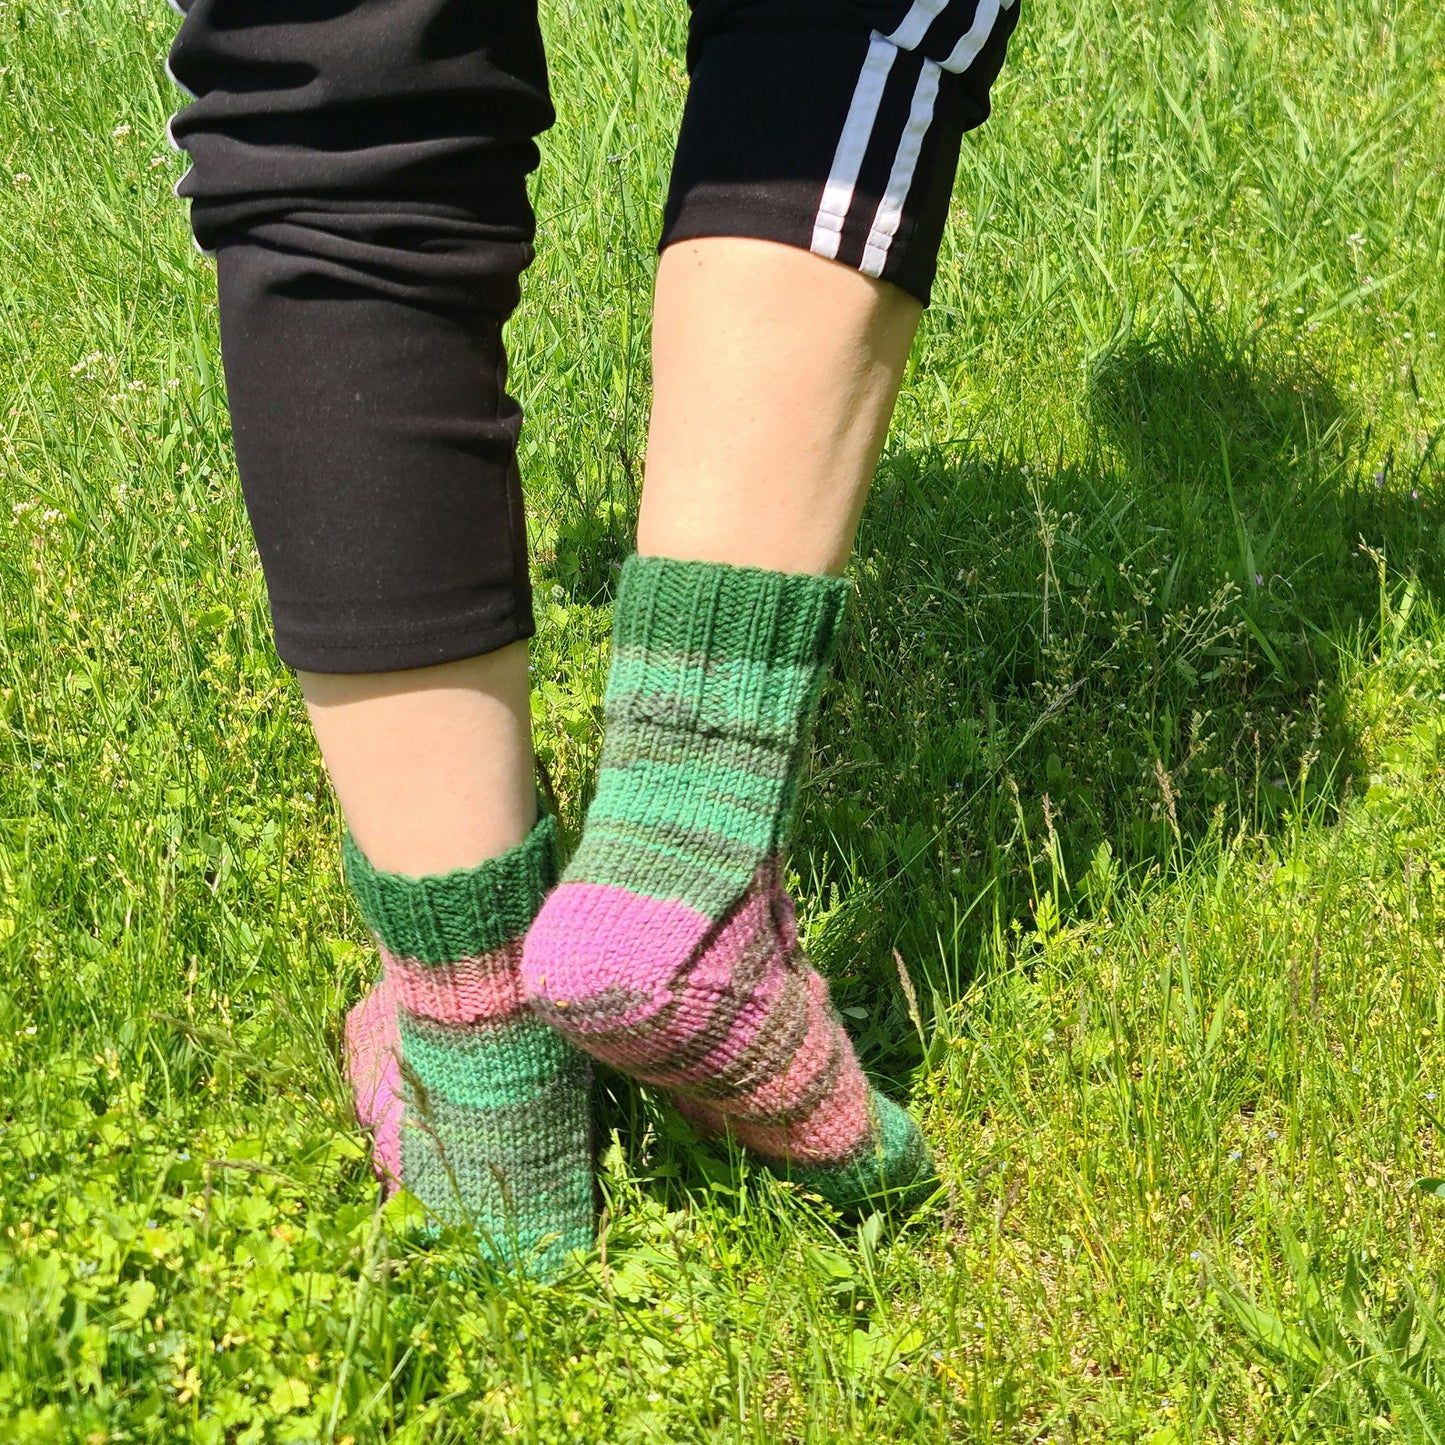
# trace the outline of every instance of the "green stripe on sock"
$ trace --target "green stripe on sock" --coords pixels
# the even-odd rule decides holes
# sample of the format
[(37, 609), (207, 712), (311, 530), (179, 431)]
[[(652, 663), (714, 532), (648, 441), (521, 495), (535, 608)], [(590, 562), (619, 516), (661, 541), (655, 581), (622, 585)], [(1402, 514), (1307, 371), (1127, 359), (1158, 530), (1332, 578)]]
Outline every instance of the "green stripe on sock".
[(474, 1133), (479, 1128), (488, 1138), (508, 1142), (508, 1148), (499, 1154), (497, 1163), (505, 1166), (513, 1157), (513, 1148), (519, 1140), (529, 1143), (543, 1139), (550, 1132), (556, 1135), (559, 1118), (575, 1113), (577, 1099), (584, 1096), (591, 1080), (589, 1065), (580, 1059), (552, 1079), (535, 1088), (518, 1094), (511, 1102), (500, 1104), (485, 1096), (458, 1097), (436, 1089), (413, 1099), (408, 1117), (413, 1125), (438, 1127), (439, 1139), (450, 1149), (452, 1136), (437, 1121), (463, 1118)]
[[(402, 1134), (403, 1177), (409, 1189), (446, 1223), (475, 1225), (505, 1246), (515, 1237), (524, 1254), (549, 1235), (560, 1235), (568, 1248), (585, 1247), (591, 1240), (593, 1189), (585, 1106), (588, 1085), (585, 1077), (574, 1084), (570, 1109), (560, 1110), (552, 1128), (541, 1132), (520, 1115), (501, 1115), (440, 1099), (431, 1100), (427, 1116), (410, 1116)], [(564, 1134), (561, 1118), (571, 1121)]]
[(427, 1091), (455, 1103), (483, 1109), (509, 1109), (535, 1098), (565, 1074), (585, 1068), (582, 1056), (547, 1025), (531, 1017), (494, 1027), (452, 1028), (419, 1020), (403, 1013), (400, 1024), (403, 1058), (408, 1069)]
[(522, 844), (474, 869), (417, 877), (382, 872), (372, 867), (348, 833), (342, 849), (346, 876), (368, 925), (390, 952), (434, 965), (489, 952), (526, 931), (557, 876), (555, 821), (544, 813)]
[(772, 743), (787, 752), (796, 744), (821, 677), (822, 663), (780, 663), (765, 659), (716, 659), (631, 647), (614, 652), (608, 684), (607, 707), (613, 721), (637, 720), (741, 736), (755, 743)]
[(874, 1207), (908, 1213), (937, 1189), (939, 1181), (928, 1147), (915, 1121), (896, 1103), (874, 1089), (869, 1102), (875, 1125), (872, 1147), (853, 1162), (829, 1168), (786, 1167), (779, 1170), (801, 1186), (823, 1197), (839, 1209), (853, 1211)]
[(775, 788), (784, 786), (794, 770), (799, 749), (796, 741), (785, 746), (710, 731), (663, 725), (625, 717), (610, 721), (603, 750), (599, 783), (626, 787), (628, 774), (641, 764), (685, 765), (728, 773), (746, 773), (759, 781), (755, 786), (771, 783)]
[(702, 748), (702, 755), (687, 763), (669, 764), (640, 759), (621, 774), (607, 774), (589, 813), (588, 826), (609, 830), (613, 822), (686, 831), (723, 838), (755, 854), (770, 852), (775, 842), (780, 802), (786, 788), (787, 777), (770, 777), (715, 765)]
[(736, 901), (762, 861), (751, 849), (736, 845), (724, 837), (613, 821), (595, 834), (588, 832), (585, 849), (580, 849), (567, 871), (567, 880), (624, 888), (640, 896), (674, 900), (716, 918)]

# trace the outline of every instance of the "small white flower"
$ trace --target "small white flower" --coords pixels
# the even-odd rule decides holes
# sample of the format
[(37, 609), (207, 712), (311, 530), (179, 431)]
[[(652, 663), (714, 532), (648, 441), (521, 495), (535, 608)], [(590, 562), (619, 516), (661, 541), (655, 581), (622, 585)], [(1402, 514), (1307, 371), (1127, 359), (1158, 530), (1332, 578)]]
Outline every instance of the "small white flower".
[(132, 127), (128, 123), (119, 125), (112, 130), (112, 137), (117, 140), (122, 139), (131, 134)]

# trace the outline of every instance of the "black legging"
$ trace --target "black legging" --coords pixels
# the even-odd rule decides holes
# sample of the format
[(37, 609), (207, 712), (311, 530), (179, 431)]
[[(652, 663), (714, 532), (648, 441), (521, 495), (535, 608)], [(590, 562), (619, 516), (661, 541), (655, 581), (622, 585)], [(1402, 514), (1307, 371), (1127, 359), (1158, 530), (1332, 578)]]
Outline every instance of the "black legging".
[[(240, 474), (270, 593), (278, 652), (292, 666), (326, 673), (411, 668), (495, 650), (533, 632), (523, 509), (515, 455), (521, 411), (506, 392), (501, 328), (515, 306), (536, 229), (525, 182), (539, 160), (535, 139), (553, 120), (534, 0), (191, 0), (171, 55), (171, 73), (196, 99), (172, 121), (172, 136), (194, 161), (182, 184), (199, 244), (217, 255), (223, 352)], [(817, 252), (928, 298), (963, 131), (983, 123), (1018, 7), (1010, 0), (696, 0), (688, 43), (689, 89), (660, 242), (719, 235), (767, 238)]]

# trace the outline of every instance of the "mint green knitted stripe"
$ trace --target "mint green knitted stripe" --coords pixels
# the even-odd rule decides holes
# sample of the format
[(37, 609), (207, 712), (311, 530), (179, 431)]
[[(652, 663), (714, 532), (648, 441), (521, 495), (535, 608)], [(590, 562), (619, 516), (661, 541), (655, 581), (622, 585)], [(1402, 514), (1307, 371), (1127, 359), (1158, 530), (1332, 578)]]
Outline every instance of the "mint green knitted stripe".
[(779, 811), (787, 780), (711, 765), (704, 739), (698, 739), (700, 756), (690, 763), (653, 763), (641, 757), (628, 768), (605, 772), (588, 815), (588, 828), (606, 830), (611, 822), (678, 828), (703, 837), (720, 837), (737, 846), (766, 851), (773, 846)]
[(348, 833), (342, 849), (346, 875), (367, 924), (391, 953), (432, 964), (446, 963), (488, 952), (525, 933), (557, 878), (555, 821), (544, 814), (521, 844), (473, 869), (420, 877), (384, 873), (372, 867)]
[[(551, 1080), (517, 1093), (508, 1100), (500, 1090), (469, 1089), (461, 1076), (444, 1076), (438, 1087), (428, 1089), (411, 1100), (410, 1118), (434, 1119), (443, 1105), (473, 1110), (472, 1118), (484, 1118), (486, 1129), (498, 1139), (534, 1139), (557, 1131), (559, 1119), (576, 1110), (578, 1093), (590, 1076), (589, 1067), (582, 1056), (574, 1054), (572, 1063)], [(451, 1147), (448, 1135), (441, 1129), (441, 1141)]]
[(830, 1167), (783, 1166), (779, 1171), (841, 1209), (853, 1210), (872, 1206), (907, 1211), (920, 1203), (938, 1187), (938, 1177), (928, 1147), (915, 1121), (896, 1103), (874, 1089), (869, 1102), (874, 1118), (874, 1134), (870, 1146), (854, 1160)]
[(747, 659), (713, 659), (700, 654), (670, 654), (656, 649), (631, 647), (614, 652), (606, 696), (606, 709), (610, 720), (638, 720), (716, 731), (787, 749), (796, 742), (810, 719), (824, 671), (819, 663), (783, 664)]
[(684, 727), (615, 714), (609, 715), (601, 760), (601, 773), (610, 777), (628, 771), (644, 760), (666, 765), (686, 764), (702, 759), (708, 766), (770, 779), (779, 786), (794, 772), (800, 748), (792, 743), (785, 746), (719, 730)]
[(560, 1076), (582, 1066), (581, 1055), (547, 1025), (530, 1017), (496, 1026), (459, 1029), (422, 1021), (404, 1012), (399, 1019), (403, 1058), (407, 1068), (430, 1093), (439, 1093), (454, 1102), (478, 1108), (506, 1109), (535, 1097)]
[(702, 653), (674, 653), (663, 647), (633, 645), (613, 647), (609, 679), (615, 692), (644, 697), (653, 693), (668, 695), (702, 685), (708, 690), (728, 694), (744, 693), (761, 686), (792, 697), (806, 692), (824, 662), (781, 663), (766, 659), (711, 657)]
[(568, 1099), (552, 1102), (550, 1122), (545, 1126), (519, 1113), (498, 1114), (440, 1098), (429, 1099), (425, 1117), (418, 1119), (410, 1112), (402, 1134), (402, 1167), (407, 1187), (446, 1222), (475, 1224), (506, 1247), (514, 1233), (525, 1252), (549, 1236), (560, 1233), (572, 1248), (590, 1243), (592, 1212), (592, 1179), (586, 1107), (588, 1083), (585, 1071), (570, 1088)]
[(567, 869), (566, 880), (624, 888), (640, 896), (678, 901), (711, 917), (719, 917), (741, 894), (766, 856), (749, 848), (729, 849), (727, 840), (711, 835), (688, 835), (614, 821), (604, 831), (589, 829), (585, 842)]
[(633, 556), (623, 566), (614, 613), (614, 648), (623, 651), (634, 646), (720, 661), (729, 658), (764, 660), (777, 664), (823, 664), (829, 654), (846, 605), (850, 584), (839, 578), (783, 573), (716, 563)]

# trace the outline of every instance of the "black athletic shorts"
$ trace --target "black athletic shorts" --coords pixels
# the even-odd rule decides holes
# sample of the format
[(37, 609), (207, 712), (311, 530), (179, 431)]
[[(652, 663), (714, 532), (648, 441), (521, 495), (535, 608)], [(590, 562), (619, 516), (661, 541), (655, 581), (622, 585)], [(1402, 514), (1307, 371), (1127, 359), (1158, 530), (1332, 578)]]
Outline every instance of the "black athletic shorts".
[[(538, 160), (536, 138), (554, 121), (534, 0), (185, 0), (169, 69), (193, 101), (172, 120), (172, 137), (193, 162), (177, 191), (190, 200), (197, 244), (216, 254), (223, 353), (240, 475), (268, 586), (280, 657), (296, 667), (329, 673), (400, 670), (492, 651), (533, 632), (523, 509), (515, 455), (521, 413), (506, 391), (502, 326), (516, 305), (536, 233), (526, 183)], [(690, 83), (659, 243), (709, 236), (756, 237), (799, 246), (928, 298), (963, 132), (982, 123), (1018, 10), (1010, 0), (693, 0), (687, 55)]]

